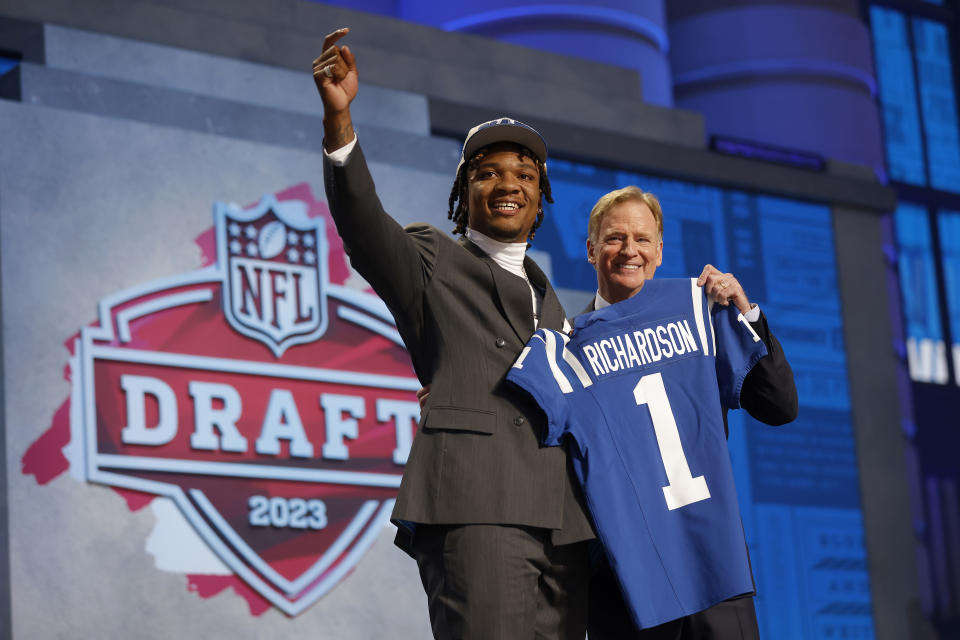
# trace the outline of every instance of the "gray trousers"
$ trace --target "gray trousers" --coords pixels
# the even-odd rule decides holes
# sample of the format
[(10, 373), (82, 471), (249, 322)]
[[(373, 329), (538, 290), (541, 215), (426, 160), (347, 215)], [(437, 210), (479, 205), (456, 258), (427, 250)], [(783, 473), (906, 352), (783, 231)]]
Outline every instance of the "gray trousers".
[(585, 637), (589, 567), (586, 542), (555, 546), (550, 541), (550, 531), (531, 527), (491, 525), (417, 525), (412, 546), (427, 597), (433, 635), (436, 640), (581, 640)]

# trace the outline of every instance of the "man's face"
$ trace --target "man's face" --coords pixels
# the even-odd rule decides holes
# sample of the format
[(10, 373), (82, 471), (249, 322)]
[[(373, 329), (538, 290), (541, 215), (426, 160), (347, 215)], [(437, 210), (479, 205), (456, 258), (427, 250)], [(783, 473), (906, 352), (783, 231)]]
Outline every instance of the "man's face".
[(536, 219), (540, 201), (540, 185), (539, 172), (534, 160), (521, 154), (519, 146), (511, 143), (499, 143), (489, 147), (475, 168), (467, 169), (467, 202), (469, 227), (493, 239), (503, 242), (525, 242)]
[(631, 200), (614, 205), (602, 219), (596, 243), (587, 240), (588, 259), (597, 269), (599, 292), (604, 299), (612, 303), (627, 299), (639, 291), (646, 280), (653, 278), (656, 268), (661, 265), (663, 244), (660, 240), (656, 221), (652, 212), (646, 204), (638, 200)]

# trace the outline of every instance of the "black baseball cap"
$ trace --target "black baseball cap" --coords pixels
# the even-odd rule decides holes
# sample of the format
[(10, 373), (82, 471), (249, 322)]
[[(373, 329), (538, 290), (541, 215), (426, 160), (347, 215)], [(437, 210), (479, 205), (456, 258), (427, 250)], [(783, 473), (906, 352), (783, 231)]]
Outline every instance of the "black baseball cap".
[(547, 148), (544, 139), (533, 127), (512, 118), (503, 117), (482, 123), (474, 127), (467, 133), (462, 150), (457, 170), (479, 150), (489, 145), (501, 142), (513, 142), (529, 149), (541, 162), (545, 167), (547, 158)]

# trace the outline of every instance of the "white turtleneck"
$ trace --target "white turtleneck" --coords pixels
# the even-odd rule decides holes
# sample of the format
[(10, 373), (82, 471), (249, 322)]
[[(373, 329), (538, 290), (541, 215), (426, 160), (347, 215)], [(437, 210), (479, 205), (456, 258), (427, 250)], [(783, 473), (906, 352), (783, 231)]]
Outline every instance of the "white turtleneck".
[(522, 278), (526, 281), (531, 292), (532, 304), (534, 319), (534, 330), (539, 326), (540, 312), (542, 304), (543, 295), (530, 281), (523, 266), (526, 249), (526, 242), (506, 243), (495, 240), (471, 228), (467, 228), (465, 236), (493, 259), (495, 263), (508, 272)]

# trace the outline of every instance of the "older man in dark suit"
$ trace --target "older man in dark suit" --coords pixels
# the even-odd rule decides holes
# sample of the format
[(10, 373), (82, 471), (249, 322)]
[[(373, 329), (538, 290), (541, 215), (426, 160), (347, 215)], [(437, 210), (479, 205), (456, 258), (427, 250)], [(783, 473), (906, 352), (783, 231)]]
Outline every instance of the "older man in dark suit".
[(417, 559), (436, 639), (584, 638), (588, 566), (585, 540), (594, 537), (561, 448), (539, 446), (543, 415), (527, 396), (504, 382), (505, 374), (536, 327), (565, 328), (564, 312), (546, 276), (524, 252), (542, 217), (542, 199), (551, 200), (545, 167), (546, 147), (536, 130), (507, 118), (478, 125), (467, 135), (449, 204), (459, 241), (426, 224), (402, 228), (383, 210), (352, 127), (350, 105), (358, 90), (357, 64), (349, 49), (336, 44), (348, 31), (342, 29), (327, 36), (321, 56), (314, 61), (313, 73), (324, 107), (325, 184), (330, 209), (353, 265), (391, 309), (421, 383), (433, 384), (408, 461), (392, 519), (398, 524), (397, 543)]
[[(638, 293), (662, 263), (663, 247), (663, 216), (660, 204), (655, 196), (636, 187), (628, 187), (605, 194), (596, 204), (589, 217), (587, 248), (588, 259), (597, 269), (598, 290), (594, 299), (583, 312), (589, 312), (624, 300)], [(701, 612), (642, 631), (635, 628), (615, 577), (605, 561), (601, 561), (591, 581), (590, 594), (589, 629), (591, 640), (757, 640), (759, 635), (752, 594), (720, 603)], [(741, 406), (755, 419), (771, 425), (779, 425), (794, 420), (799, 406), (792, 371), (779, 343), (770, 331), (765, 318), (758, 307), (750, 302), (743, 288), (733, 274), (721, 272), (708, 263), (699, 276), (698, 283), (716, 304), (735, 305), (767, 346), (768, 355), (760, 359), (745, 378), (740, 395)], [(726, 430), (727, 415), (724, 409), (724, 425)]]

